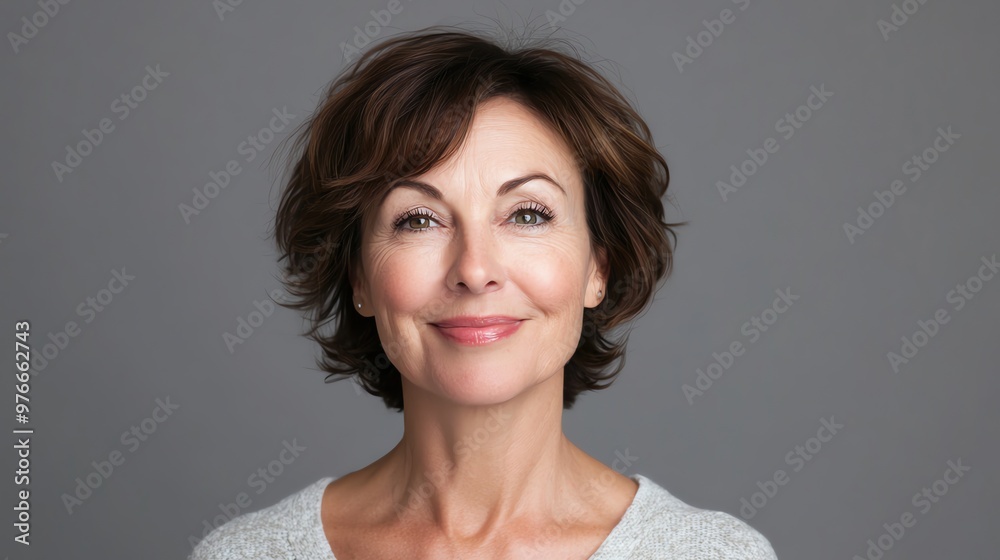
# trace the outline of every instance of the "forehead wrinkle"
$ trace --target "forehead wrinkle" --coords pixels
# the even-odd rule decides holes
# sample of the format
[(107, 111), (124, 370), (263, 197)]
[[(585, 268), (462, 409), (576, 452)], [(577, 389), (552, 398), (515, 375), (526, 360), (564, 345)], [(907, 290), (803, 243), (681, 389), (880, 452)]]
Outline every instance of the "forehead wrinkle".
[[(496, 197), (503, 197), (529, 181), (546, 182), (560, 191), (565, 198), (571, 198), (570, 191), (555, 178), (564, 173), (552, 173), (565, 168), (570, 173), (567, 177), (571, 182), (577, 179), (575, 166), (569, 164), (573, 161), (572, 152), (562, 137), (525, 107), (514, 104), (514, 115), (497, 114), (496, 110), (481, 110), (475, 117), (463, 144), (453, 154), (450, 160), (439, 162), (438, 171), (477, 175), (480, 184), (489, 184), (485, 175), (496, 174), (494, 170), (503, 167), (497, 160), (502, 159), (520, 160), (527, 159), (529, 164), (516, 170), (517, 176), (506, 180), (497, 188)], [(383, 195), (379, 202), (380, 206), (394, 189), (401, 187), (412, 189), (432, 199), (443, 201), (446, 194), (429, 182), (413, 178), (403, 178), (396, 181)], [(539, 151), (526, 148), (525, 137), (540, 145), (541, 149), (552, 156), (533, 162)], [(512, 154), (502, 150), (503, 158), (490, 157), (491, 148), (500, 144), (508, 146)], [(486, 158), (476, 155), (479, 151), (478, 146), (485, 146)], [(486, 160), (486, 165), (479, 165), (482, 159)], [(463, 180), (459, 183), (469, 183)]]
[[(533, 181), (539, 181), (550, 185), (558, 189), (564, 196), (568, 197), (568, 193), (565, 188), (547, 174), (539, 172), (535, 172), (522, 176), (510, 179), (501, 184), (495, 193), (497, 198), (503, 197), (521, 186)], [(416, 180), (410, 179), (405, 179), (399, 181), (390, 188), (390, 191), (400, 188), (410, 188), (436, 200), (444, 200), (444, 194), (437, 188), (431, 184)]]

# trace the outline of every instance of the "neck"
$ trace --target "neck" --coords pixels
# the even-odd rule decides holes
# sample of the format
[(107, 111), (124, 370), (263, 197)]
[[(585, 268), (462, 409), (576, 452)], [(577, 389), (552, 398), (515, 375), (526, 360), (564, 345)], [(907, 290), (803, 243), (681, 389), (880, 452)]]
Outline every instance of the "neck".
[(445, 399), (404, 382), (404, 435), (396, 447), (374, 464), (375, 475), (389, 487), (395, 516), (399, 521), (435, 529), (449, 539), (486, 539), (512, 525), (524, 523), (551, 523), (553, 519), (565, 518), (567, 509), (584, 507), (589, 510), (599, 507), (600, 494), (594, 492), (593, 487), (607, 467), (587, 455), (569, 441), (562, 432), (562, 375), (553, 375), (547, 380), (505, 402), (472, 406)]

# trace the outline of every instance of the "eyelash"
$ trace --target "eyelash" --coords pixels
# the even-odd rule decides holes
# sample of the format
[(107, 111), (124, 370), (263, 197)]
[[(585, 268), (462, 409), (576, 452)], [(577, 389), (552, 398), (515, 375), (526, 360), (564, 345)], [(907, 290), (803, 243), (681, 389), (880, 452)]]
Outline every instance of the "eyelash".
[[(528, 229), (532, 229), (546, 226), (554, 217), (553, 213), (544, 206), (535, 202), (523, 204), (511, 212), (511, 216), (524, 211), (532, 211), (545, 218), (545, 222), (539, 224), (521, 225), (520, 227)], [(396, 231), (407, 230), (413, 232), (420, 232), (431, 228), (414, 228), (410, 229), (402, 227), (406, 222), (414, 217), (426, 217), (432, 219), (436, 219), (433, 215), (423, 211), (422, 209), (411, 209), (404, 212), (393, 221), (393, 229)]]

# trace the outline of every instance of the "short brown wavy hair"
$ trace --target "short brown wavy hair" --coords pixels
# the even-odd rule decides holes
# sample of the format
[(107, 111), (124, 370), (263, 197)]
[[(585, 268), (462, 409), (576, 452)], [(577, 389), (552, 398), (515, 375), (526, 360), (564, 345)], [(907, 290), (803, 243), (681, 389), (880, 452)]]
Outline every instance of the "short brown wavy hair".
[[(370, 215), (395, 181), (424, 173), (455, 152), (465, 138), (477, 106), (499, 95), (518, 101), (559, 134), (572, 149), (585, 189), (585, 208), (591, 243), (606, 251), (607, 294), (596, 308), (585, 308), (582, 332), (574, 354), (565, 366), (563, 408), (571, 408), (580, 392), (608, 388), (624, 366), (628, 332), (616, 339), (609, 338), (612, 329), (638, 316), (670, 273), (678, 223), (665, 223), (663, 200), (670, 179), (666, 161), (654, 145), (648, 126), (611, 82), (577, 56), (557, 50), (560, 39), (532, 46), (506, 47), (485, 36), (464, 30), (437, 26), (396, 36), (372, 47), (331, 82), (316, 111), (289, 137), (293, 147), (288, 162), (289, 179), (283, 188), (274, 226), (286, 288), (294, 299), (280, 305), (307, 312), (311, 327), (303, 334), (319, 343), (323, 353), (316, 363), (330, 382), (355, 376), (366, 391), (382, 398), (387, 407), (403, 410), (402, 378), (380, 344), (374, 319), (353, 312), (351, 275), (358, 263), (364, 217)], [(609, 373), (604, 370), (617, 359), (618, 363)]]

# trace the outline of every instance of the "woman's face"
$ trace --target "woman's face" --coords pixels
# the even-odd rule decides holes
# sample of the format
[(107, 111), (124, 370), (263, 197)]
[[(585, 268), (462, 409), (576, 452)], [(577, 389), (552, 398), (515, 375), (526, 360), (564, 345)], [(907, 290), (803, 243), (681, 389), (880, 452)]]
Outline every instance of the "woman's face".
[[(494, 98), (479, 107), (467, 139), (454, 156), (423, 175), (412, 177), (440, 194), (440, 199), (424, 189), (402, 184), (392, 190), (374, 214), (365, 220), (360, 271), (355, 271), (354, 300), (363, 304), (361, 313), (375, 318), (380, 339), (387, 356), (410, 384), (459, 404), (486, 405), (506, 401), (561, 372), (576, 348), (582, 328), (583, 308), (598, 305), (597, 290), (607, 291), (600, 264), (591, 248), (586, 220), (583, 184), (569, 147), (523, 106), (506, 98)], [(506, 316), (518, 320), (489, 330), (435, 326), (456, 317)], [(541, 174), (553, 179), (533, 178), (497, 193), (508, 180)]]

